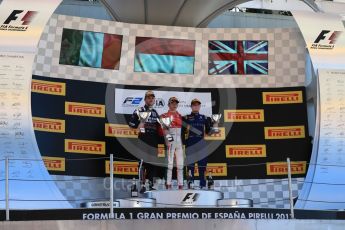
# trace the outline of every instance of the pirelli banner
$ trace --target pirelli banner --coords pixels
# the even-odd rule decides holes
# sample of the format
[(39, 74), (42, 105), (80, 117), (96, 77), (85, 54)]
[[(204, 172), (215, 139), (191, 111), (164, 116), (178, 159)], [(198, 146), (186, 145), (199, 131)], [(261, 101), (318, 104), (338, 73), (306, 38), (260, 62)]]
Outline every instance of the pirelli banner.
[[(176, 94), (180, 99), (179, 110), (183, 116), (190, 112), (190, 100), (197, 96), (202, 102), (201, 109), (205, 115), (220, 113), (222, 117), (219, 126), (220, 133), (204, 136), (207, 146), (205, 150), (208, 154), (207, 169), (217, 179), (236, 179), (283, 178), (287, 176), (286, 158), (290, 157), (293, 176), (300, 177), (305, 175), (310, 157), (311, 147), (307, 124), (307, 114), (304, 87), (280, 88), (197, 89), (166, 87), (162, 89), (153, 87), (115, 85), (103, 83), (50, 78), (38, 76), (33, 76), (32, 89), (32, 103), (33, 123), (37, 141), (47, 169), (53, 174), (81, 176), (104, 177), (109, 175), (110, 167), (107, 157), (112, 153), (116, 157), (113, 167), (116, 177), (131, 178), (138, 175), (139, 157), (140, 153), (134, 151), (141, 151), (137, 130), (129, 128), (128, 122), (132, 112), (139, 106), (143, 105), (145, 91), (152, 90), (156, 93), (156, 102), (154, 106), (159, 113), (167, 111), (167, 98)], [(159, 138), (157, 148), (157, 160), (164, 162), (166, 155), (163, 138)], [(157, 177), (163, 177), (165, 173), (164, 167), (157, 167)], [(198, 176), (199, 171), (196, 163), (195, 175)], [(130, 148), (135, 145), (139, 148)]]

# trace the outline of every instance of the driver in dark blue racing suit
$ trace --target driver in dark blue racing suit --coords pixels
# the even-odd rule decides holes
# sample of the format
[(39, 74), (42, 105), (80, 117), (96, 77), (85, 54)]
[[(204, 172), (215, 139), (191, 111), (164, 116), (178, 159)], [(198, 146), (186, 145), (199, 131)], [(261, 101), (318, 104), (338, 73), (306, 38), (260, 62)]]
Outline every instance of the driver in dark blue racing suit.
[[(157, 161), (158, 145), (160, 139), (162, 135), (162, 131), (161, 126), (158, 121), (159, 115), (157, 111), (152, 108), (155, 102), (155, 94), (151, 91), (147, 91), (145, 94), (145, 105), (142, 107), (134, 111), (128, 123), (131, 128), (137, 129), (137, 128), (146, 130), (143, 132), (139, 132), (138, 137), (141, 142), (140, 145), (140, 150), (146, 154), (145, 161), (148, 161), (143, 163), (143, 167), (144, 173), (143, 178), (150, 180), (150, 188), (151, 190), (154, 182), (152, 178), (158, 176), (157, 170), (157, 166), (155, 166), (147, 162), (153, 163)], [(137, 110), (140, 112), (148, 111), (152, 112), (148, 118), (145, 122), (140, 122), (137, 112)], [(144, 179), (141, 183), (145, 183)]]
[(191, 106), (192, 110), (191, 114), (184, 116), (184, 123), (186, 135), (185, 143), (186, 147), (186, 161), (188, 165), (188, 172), (191, 172), (193, 182), (194, 180), (194, 165), (196, 161), (198, 163), (198, 167), (200, 184), (200, 188), (204, 188), (206, 185), (205, 172), (207, 164), (207, 152), (206, 143), (204, 139), (204, 134), (210, 132), (211, 128), (211, 119), (204, 115), (199, 113), (201, 105), (200, 99), (193, 99), (191, 102)]

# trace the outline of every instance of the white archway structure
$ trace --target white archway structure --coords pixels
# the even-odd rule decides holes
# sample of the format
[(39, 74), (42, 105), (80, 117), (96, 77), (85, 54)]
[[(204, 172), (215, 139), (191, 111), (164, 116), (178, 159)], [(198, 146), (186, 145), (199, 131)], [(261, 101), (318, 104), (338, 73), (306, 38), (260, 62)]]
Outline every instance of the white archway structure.
[[(245, 0), (166, 0), (99, 0), (107, 9), (114, 19), (115, 21), (132, 23), (177, 26), (202, 27), (206, 27), (210, 21), (227, 10), (239, 5), (251, 1)], [(318, 5), (312, 0), (301, 0), (314, 11), (320, 11)], [(290, 10), (283, 7), (281, 10)]]

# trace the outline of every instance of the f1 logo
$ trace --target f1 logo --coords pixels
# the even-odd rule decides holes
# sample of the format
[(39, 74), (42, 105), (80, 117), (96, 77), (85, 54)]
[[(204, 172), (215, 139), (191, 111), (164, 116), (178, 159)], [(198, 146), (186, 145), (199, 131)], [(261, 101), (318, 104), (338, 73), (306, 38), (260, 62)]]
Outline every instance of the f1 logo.
[[(37, 11), (27, 11), (23, 18), (21, 19), (22, 25), (29, 25), (30, 23), (33, 19), (37, 13)], [(3, 24), (9, 24), (13, 21), (15, 21), (17, 20), (19, 16), (17, 16), (25, 11), (22, 10), (13, 10), (11, 14), (9, 16), (4, 22)]]
[(187, 193), (184, 198), (183, 197), (182, 203), (191, 203), (196, 202), (199, 196), (199, 193)]
[[(341, 35), (342, 31), (334, 31), (330, 36), (328, 40), (329, 40), (329, 44), (335, 44), (339, 36)], [(322, 30), (320, 34), (318, 36), (314, 42), (314, 43), (318, 43), (322, 40), (325, 40), (327, 36), (326, 35), (332, 31), (328, 30)]]

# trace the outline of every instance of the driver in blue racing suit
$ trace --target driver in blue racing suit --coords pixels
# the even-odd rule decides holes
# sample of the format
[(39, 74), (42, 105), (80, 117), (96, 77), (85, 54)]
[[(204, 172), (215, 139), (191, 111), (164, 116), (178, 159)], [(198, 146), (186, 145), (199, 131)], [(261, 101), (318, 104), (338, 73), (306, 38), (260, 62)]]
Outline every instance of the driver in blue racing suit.
[(185, 138), (186, 152), (186, 162), (188, 162), (188, 172), (191, 172), (192, 180), (194, 182), (194, 173), (195, 163), (197, 160), (199, 173), (200, 187), (202, 190), (206, 185), (205, 172), (207, 164), (207, 152), (206, 143), (204, 137), (205, 132), (208, 133), (211, 131), (211, 119), (204, 115), (199, 113), (201, 105), (200, 99), (193, 99), (191, 102), (191, 107), (192, 111), (191, 114), (184, 116), (183, 120), (185, 129), (183, 133), (187, 134)]

